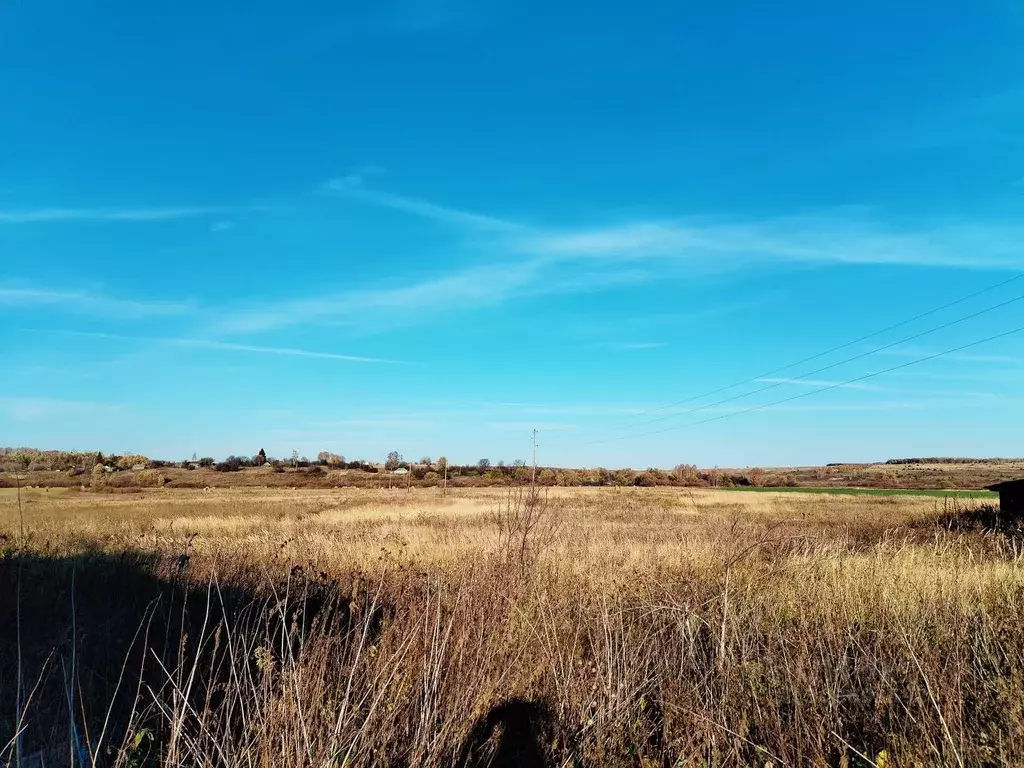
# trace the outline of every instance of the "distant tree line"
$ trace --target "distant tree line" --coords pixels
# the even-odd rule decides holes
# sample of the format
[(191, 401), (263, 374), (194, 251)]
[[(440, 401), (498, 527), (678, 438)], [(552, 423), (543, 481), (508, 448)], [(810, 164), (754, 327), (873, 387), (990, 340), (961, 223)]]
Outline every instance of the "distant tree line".
[(889, 465), (934, 464), (991, 464), (1014, 463), (1024, 462), (1024, 458), (981, 458), (949, 457), (929, 457), (925, 458), (901, 458), (889, 459), (885, 463)]
[[(493, 462), (485, 457), (472, 464), (450, 464), (445, 456), (435, 460), (425, 456), (414, 462), (408, 461), (397, 451), (391, 451), (380, 464), (363, 459), (348, 460), (340, 454), (321, 450), (313, 461), (294, 450), (288, 459), (270, 457), (262, 448), (253, 455), (231, 454), (220, 462), (211, 457), (193, 457), (180, 462), (166, 462), (131, 453), (117, 455), (94, 452), (43, 451), (29, 448), (0, 448), (0, 464), (6, 468), (24, 471), (69, 471), (76, 474), (93, 471), (98, 467), (105, 473), (143, 468), (149, 470), (177, 466), (187, 470), (210, 469), (221, 472), (237, 472), (245, 469), (260, 468), (270, 472), (303, 471), (307, 474), (323, 474), (329, 470), (352, 470), (372, 474), (382, 471), (390, 473), (404, 471), (419, 485), (437, 484), (446, 477), (452, 485), (522, 485), (534, 480), (542, 486), (687, 486), (691, 487), (788, 486), (796, 484), (792, 477), (783, 473), (769, 474), (757, 467), (740, 472), (715, 469), (699, 470), (695, 465), (681, 464), (670, 470), (654, 468), (644, 470), (595, 468), (577, 469), (545, 466), (534, 469), (523, 460)], [(888, 463), (909, 463), (934, 460), (893, 460)]]

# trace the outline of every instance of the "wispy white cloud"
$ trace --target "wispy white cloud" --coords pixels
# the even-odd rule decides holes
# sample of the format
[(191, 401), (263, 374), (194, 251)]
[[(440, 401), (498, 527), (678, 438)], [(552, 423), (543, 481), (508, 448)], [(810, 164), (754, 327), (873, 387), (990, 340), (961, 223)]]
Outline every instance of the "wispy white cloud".
[(459, 232), (466, 247), (488, 253), (488, 263), (462, 263), (446, 273), (411, 278), (404, 284), (328, 292), (225, 308), (213, 325), (216, 333), (248, 333), (295, 325), (353, 324), (373, 331), (430, 321), (435, 314), (499, 305), (518, 298), (613, 290), (668, 280), (694, 280), (700, 273), (733, 271), (749, 265), (802, 264), (878, 264), (997, 269), (1024, 268), (1024, 228), (954, 224), (899, 230), (874, 222), (864, 210), (844, 209), (797, 217), (732, 221), (701, 219), (672, 219), (637, 221), (615, 225), (552, 230), (365, 187), (368, 173), (361, 170), (328, 182), (326, 188), (340, 195), (449, 224)]
[(797, 378), (786, 378), (764, 377), (754, 380), (761, 383), (786, 384), (815, 388), (826, 387), (877, 391), (885, 388), (879, 386), (860, 383), (847, 383), (825, 380)]
[(229, 231), (234, 228), (234, 222), (230, 220), (221, 220), (213, 223), (210, 228), (212, 232), (216, 233)]
[(743, 219), (703, 218), (672, 218), (639, 220), (606, 225), (553, 229), (535, 226), (363, 187), (364, 175), (356, 173), (327, 182), (329, 189), (367, 202), (469, 228), (498, 230), (509, 237), (503, 244), (509, 253), (556, 260), (595, 258), (617, 260), (666, 259), (685, 260), (691, 267), (701, 263), (720, 268), (765, 260), (810, 263), (881, 264), (990, 269), (1024, 268), (1024, 229), (1018, 225), (953, 221), (894, 227), (879, 221), (870, 209), (844, 207), (787, 217)]
[(90, 291), (66, 291), (8, 286), (0, 286), (0, 306), (31, 308), (42, 306), (72, 312), (125, 319), (184, 315), (194, 311), (195, 306), (187, 302), (163, 301), (145, 301), (118, 298)]
[(734, 266), (765, 260), (810, 263), (877, 264), (994, 269), (1024, 269), (1024, 228), (1008, 225), (951, 224), (898, 231), (846, 210), (841, 210), (813, 215), (772, 219), (725, 222), (689, 219), (637, 222), (596, 228), (529, 234), (517, 244), (522, 251), (554, 256), (617, 259), (670, 259), (721, 264), (723, 258), (731, 259)]
[(466, 226), (485, 230), (514, 231), (522, 229), (522, 226), (514, 222), (466, 210), (441, 205), (421, 199), (365, 188), (363, 184), (365, 172), (351, 174), (328, 181), (326, 187), (332, 191), (360, 201), (453, 225)]
[(660, 348), (666, 346), (666, 342), (644, 341), (617, 341), (613, 342), (605, 342), (600, 345), (610, 349), (629, 350), (644, 350)]
[(360, 356), (293, 348), (233, 343), (208, 339), (192, 338), (177, 338), (145, 337), (95, 332), (33, 330), (32, 332), (51, 335), (101, 339), (120, 341), (149, 343), (180, 347), (219, 350), (322, 359), (364, 363), (397, 363), (401, 361), (372, 357)]
[(176, 346), (278, 355), (369, 363), (392, 363), (397, 361), (380, 358), (350, 355), (291, 348), (273, 347), (233, 343), (199, 339), (177, 339), (158, 340), (171, 345)]
[(56, 418), (65, 418), (70, 415), (77, 413), (89, 412), (94, 414), (98, 411), (112, 412), (119, 410), (119, 406), (107, 403), (59, 399), (31, 397), (0, 397), (0, 412), (10, 420), (20, 422), (33, 422)]
[(257, 309), (241, 309), (223, 318), (215, 327), (219, 333), (245, 333), (308, 323), (358, 322), (365, 326), (373, 325), (384, 328), (409, 317), (421, 319), (434, 313), (473, 308), (501, 303), (515, 296), (544, 287), (540, 277), (544, 266), (538, 262), (525, 262), (518, 265), (503, 264), (468, 267), (435, 277), (429, 277), (403, 286), (353, 290), (277, 302), (262, 302)]
[[(975, 407), (985, 404), (981, 398), (965, 397), (956, 398), (896, 400), (854, 403), (806, 403), (771, 406), (761, 410), (768, 412), (793, 413), (810, 412), (861, 412), (940, 409), (967, 407)], [(742, 411), (742, 408), (722, 409), (722, 413)], [(714, 408), (708, 410), (714, 413)]]
[[(783, 291), (775, 290), (765, 292), (753, 299), (742, 301), (718, 301), (683, 311), (642, 314), (630, 316), (619, 314), (612, 316), (604, 312), (574, 316), (562, 322), (560, 330), (569, 337), (601, 344), (614, 337), (623, 337), (647, 335), (670, 336), (676, 333), (692, 330), (701, 323), (728, 315), (739, 314), (777, 302), (786, 295)], [(712, 297), (703, 297), (710, 302)]]
[[(1024, 365), (1024, 355), (983, 354), (973, 353), (952, 353), (943, 355), (943, 360), (973, 363), (1009, 365)], [(901, 346), (883, 350), (878, 353), (888, 356), (904, 358), (921, 358), (939, 354), (940, 350), (917, 347)]]
[(59, 222), (157, 222), (191, 218), (217, 216), (247, 211), (269, 210), (262, 206), (239, 207), (204, 207), (186, 206), (180, 207), (137, 208), (43, 208), (14, 210), (10, 209), (0, 210), (0, 224), (29, 224)]
[(514, 421), (490, 421), (482, 423), (483, 428), (486, 429), (505, 432), (518, 432), (524, 435), (528, 435), (532, 429), (537, 429), (542, 432), (560, 432), (569, 431), (577, 429), (577, 425), (568, 423), (536, 422)]
[(957, 381), (982, 382), (994, 385), (1024, 383), (1024, 370), (1005, 369), (1001, 370), (993, 370), (962, 366), (957, 370), (950, 370), (941, 372), (908, 370), (894, 372), (888, 375), (894, 378), (929, 381), (959, 382)]
[[(427, 429), (442, 425), (438, 422), (424, 418), (417, 419), (401, 418), (385, 415), (379, 417), (369, 416), (362, 418), (343, 419), (331, 422), (329, 426), (319, 424), (315, 425), (323, 430), (323, 434), (337, 434), (338, 428), (353, 429), (397, 429), (401, 430), (418, 429)], [(269, 431), (273, 432), (294, 432), (292, 428)]]

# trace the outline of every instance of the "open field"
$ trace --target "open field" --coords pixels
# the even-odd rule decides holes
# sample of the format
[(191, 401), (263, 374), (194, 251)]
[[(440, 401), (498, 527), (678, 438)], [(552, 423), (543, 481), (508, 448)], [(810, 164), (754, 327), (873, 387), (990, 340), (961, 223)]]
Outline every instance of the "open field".
[(922, 496), (938, 498), (984, 500), (992, 502), (998, 501), (998, 494), (987, 490), (912, 489), (832, 487), (809, 486), (780, 488), (745, 486), (740, 486), (722, 490), (741, 492), (800, 493), (846, 495), (899, 496)]
[[(909, 495), (862, 495), (643, 488), (468, 489), (442, 497), (437, 490), (230, 488), (205, 490), (143, 489), (127, 494), (32, 488), (23, 491), (24, 540), (15, 490), (0, 489), (0, 765), (11, 759), (21, 699), (22, 751), (64, 765), (73, 746), (110, 764), (271, 765), (888, 765), (1024, 765), (1024, 545), (1019, 533), (974, 501)], [(23, 692), (17, 692), (19, 635)]]

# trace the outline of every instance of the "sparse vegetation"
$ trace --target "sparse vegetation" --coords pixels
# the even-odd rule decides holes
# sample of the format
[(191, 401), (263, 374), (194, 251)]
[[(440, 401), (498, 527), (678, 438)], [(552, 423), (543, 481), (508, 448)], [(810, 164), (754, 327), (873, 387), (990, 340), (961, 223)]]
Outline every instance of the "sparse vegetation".
[[(975, 765), (1024, 763), (1024, 573), (1020, 533), (1004, 526), (990, 531), (991, 513), (972, 504), (909, 496), (846, 496), (623, 487), (602, 489), (422, 490), (142, 490), (133, 494), (32, 489), (25, 493), (27, 541), (19, 546), (13, 490), (0, 491), (0, 688), (9, 691), (17, 672), (13, 633), (19, 628), (26, 648), (21, 667), (32, 693), (22, 714), (0, 696), (0, 763), (12, 759), (7, 741), (22, 722), (25, 754), (44, 755), (47, 765), (67, 758), (69, 743), (117, 765), (488, 765), (505, 734), (550, 765)], [(21, 621), (13, 621), (16, 573), (22, 574)]]
[[(382, 481), (373, 476), (381, 467), (388, 472), (408, 468), (414, 485), (424, 487), (440, 485), (447, 473), (449, 487), (467, 487), (526, 485), (534, 475), (522, 460), (492, 464), (487, 458), (466, 466), (451, 464), (443, 456), (433, 463), (426, 456), (417, 463), (406, 462), (398, 451), (391, 451), (382, 465), (359, 459), (348, 461), (342, 456), (325, 450), (318, 453), (313, 463), (294, 450), (289, 461), (268, 457), (261, 447), (255, 456), (232, 455), (219, 462), (209, 457), (176, 463), (141, 457), (9, 448), (0, 450), (0, 465), (24, 472), (27, 485), (78, 487), (84, 483), (79, 476), (88, 472), (98, 462), (120, 474), (141, 466), (161, 470), (169, 487), (204, 487), (284, 485), (302, 487), (379, 487)], [(873, 464), (836, 464), (816, 467), (704, 469), (682, 463), (671, 470), (650, 467), (643, 471), (628, 469), (538, 467), (537, 484), (548, 487), (657, 486), (706, 488), (803, 488), (843, 492), (847, 489), (977, 491), (989, 485), (1024, 475), (1024, 461), (1008, 459), (944, 460), (905, 459)], [(275, 480), (259, 469), (267, 465), (282, 467)], [(130, 487), (135, 482), (117, 477), (105, 485)], [(330, 471), (322, 473), (298, 472), (316, 464)], [(10, 478), (0, 473), (0, 487), (10, 486)], [(184, 477), (196, 468), (201, 471), (198, 477)]]

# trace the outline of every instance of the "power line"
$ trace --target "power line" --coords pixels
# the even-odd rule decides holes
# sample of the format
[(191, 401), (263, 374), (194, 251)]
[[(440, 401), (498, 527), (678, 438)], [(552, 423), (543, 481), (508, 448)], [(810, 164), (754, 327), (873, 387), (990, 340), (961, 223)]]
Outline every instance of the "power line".
[(1024, 325), (1014, 329), (950, 349), (915, 359), (883, 370), (870, 373), (842, 382), (836, 383), (769, 403), (697, 421), (642, 433), (615, 437), (602, 440), (592, 441), (588, 444), (597, 444), (620, 440), (649, 436), (700, 425), (772, 407), (856, 383), (967, 349), (1024, 331)]
[[(1024, 279), (1024, 273), (1020, 273), (1015, 276), (914, 316), (860, 337), (802, 359), (743, 380), (697, 395), (685, 399), (633, 414), (631, 418), (639, 417), (712, 396), (736, 387), (756, 382), (760, 379), (774, 375), (876, 337), (888, 332), (907, 325), (1015, 282)], [(639, 426), (650, 422), (620, 425), (612, 429), (621, 429)], [(814, 374), (801, 374), (805, 376)]]
[[(798, 375), (797, 379), (818, 374), (875, 354), (923, 337), (1023, 300), (1024, 294), (1011, 299), (893, 342)], [(668, 414), (650, 419), (625, 425), (619, 425), (611, 429), (634, 428), (656, 423), (680, 416), (701, 411), (772, 390), (791, 382), (793, 379), (774, 382), (760, 388), (685, 410), (679, 413)], [(769, 374), (765, 374), (748, 381), (756, 381)], [(664, 406), (656, 410), (663, 410), (668, 406)]]

